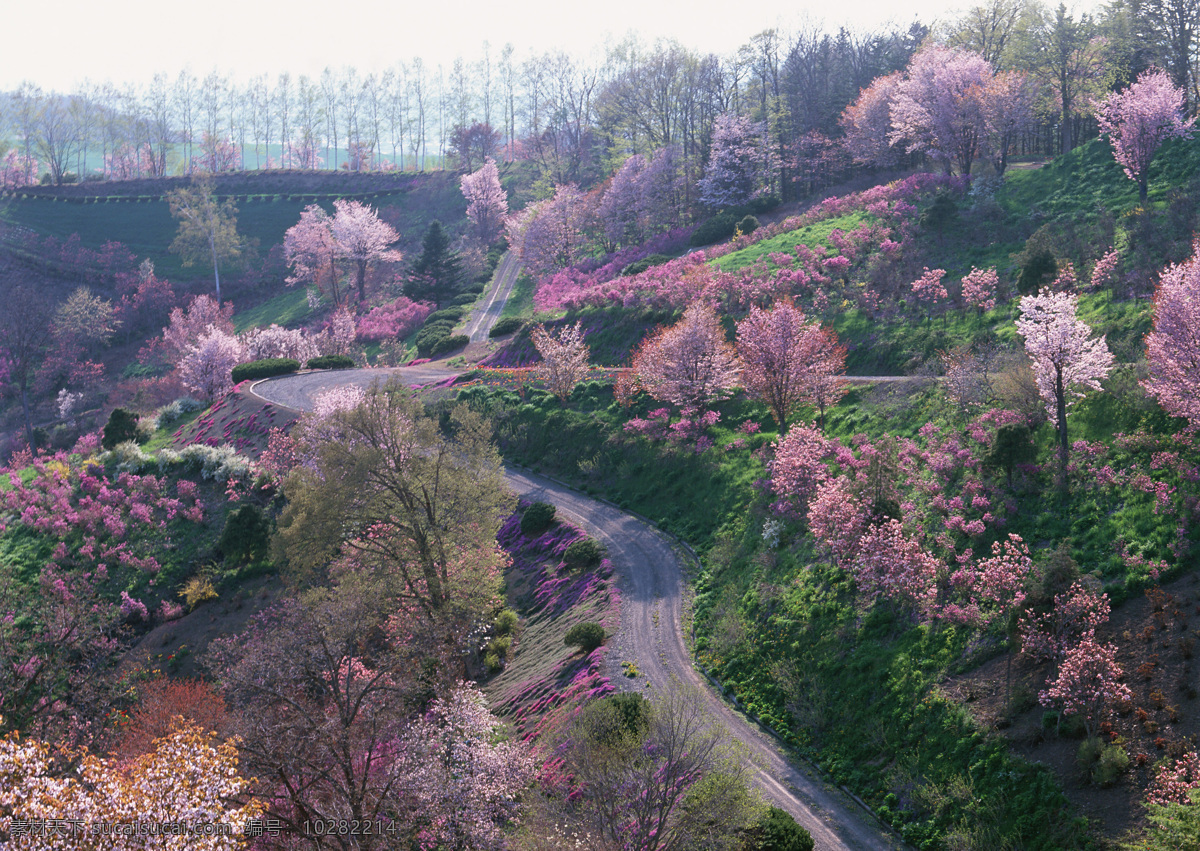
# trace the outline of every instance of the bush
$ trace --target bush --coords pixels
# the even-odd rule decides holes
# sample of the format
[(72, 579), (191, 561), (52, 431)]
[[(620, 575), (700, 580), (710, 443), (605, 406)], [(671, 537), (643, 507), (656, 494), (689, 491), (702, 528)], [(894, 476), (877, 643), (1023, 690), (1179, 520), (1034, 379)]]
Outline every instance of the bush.
[(477, 295), (472, 293), (464, 293), (453, 298), (451, 301), (451, 306), (466, 306), (473, 305), (477, 299)]
[(415, 341), (418, 351), (423, 357), (431, 354), (433, 349), (440, 341), (449, 337), (455, 323), (447, 319), (430, 324), (426, 324), (417, 334)]
[(582, 622), (574, 625), (567, 632), (564, 638), (564, 645), (577, 647), (585, 654), (590, 653), (602, 645), (606, 636), (604, 628), (600, 624), (593, 622)]
[(808, 831), (798, 824), (791, 815), (772, 805), (746, 832), (744, 847), (748, 851), (813, 851), (814, 841)]
[(117, 471), (141, 474), (155, 464), (155, 458), (147, 454), (134, 441), (126, 441), (119, 444), (100, 457), (100, 461), (105, 464), (113, 464)]
[(466, 335), (458, 335), (446, 336), (436, 341), (430, 350), (430, 354), (435, 357), (460, 348), (463, 348), (469, 344), (470, 338)]
[(651, 254), (629, 264), (621, 271), (621, 275), (626, 276), (631, 276), (641, 273), (654, 266), (663, 264), (673, 259), (670, 255), (660, 254)]
[(478, 295), (482, 294), (486, 287), (486, 282), (478, 282), (464, 288), (464, 292), (471, 293)]
[(119, 444), (138, 440), (138, 433), (137, 428), (139, 415), (123, 408), (115, 408), (112, 412), (103, 429), (101, 445), (105, 450), (112, 450)]
[(554, 522), (556, 511), (554, 504), (543, 502), (534, 502), (523, 513), (520, 523), (521, 532), (526, 535), (535, 535), (541, 533)]
[(339, 369), (352, 368), (356, 365), (354, 359), (346, 355), (326, 355), (309, 359), (306, 364), (306, 368), (315, 370), (328, 369)]
[(592, 537), (585, 537), (572, 542), (566, 549), (563, 559), (564, 563), (572, 570), (579, 570), (597, 566), (606, 554), (602, 545)]
[(219, 542), (219, 548), (227, 564), (232, 565), (240, 565), (261, 559), (268, 551), (270, 531), (270, 522), (258, 506), (247, 503), (239, 506), (228, 514)]
[(436, 311), (427, 317), (426, 324), (441, 321), (452, 321), (456, 323), (461, 319), (465, 311), (461, 306), (451, 306)]
[(749, 234), (756, 230), (760, 227), (760, 223), (756, 217), (752, 215), (746, 215), (738, 222), (737, 229), (744, 235)]
[(203, 409), (203, 403), (189, 396), (184, 396), (158, 409), (154, 418), (153, 423), (155, 429), (162, 429), (172, 424), (186, 414)]
[(235, 365), (232, 370), (232, 379), (235, 384), (248, 380), (252, 380), (296, 372), (300, 367), (300, 362), (291, 358), (268, 358)]
[(505, 317), (498, 320), (489, 332), (489, 337), (493, 338), (512, 333), (519, 330), (524, 324), (524, 320), (517, 317)]
[(732, 236), (737, 226), (737, 219), (732, 213), (720, 213), (699, 224), (689, 238), (689, 244), (694, 247), (702, 246), (727, 240)]
[(1091, 781), (1096, 785), (1106, 788), (1115, 785), (1126, 772), (1130, 763), (1130, 757), (1122, 746), (1115, 744), (1103, 746), (1098, 759), (1092, 768), (1090, 774)]
[(218, 599), (218, 594), (210, 579), (202, 577), (192, 577), (185, 585), (181, 593), (184, 599), (186, 606), (189, 611), (193, 610), (203, 602)]
[(506, 635), (512, 633), (519, 621), (519, 616), (513, 609), (505, 609), (498, 614), (493, 626), (497, 634)]

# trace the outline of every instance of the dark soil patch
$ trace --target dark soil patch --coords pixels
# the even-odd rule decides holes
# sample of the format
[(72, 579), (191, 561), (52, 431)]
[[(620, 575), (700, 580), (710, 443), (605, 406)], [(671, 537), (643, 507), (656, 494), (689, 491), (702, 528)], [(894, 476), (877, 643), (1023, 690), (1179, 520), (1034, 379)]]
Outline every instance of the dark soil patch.
[(1035, 665), (1016, 656), (1012, 665), (1013, 712), (1006, 709), (1005, 676), (1008, 654), (999, 655), (965, 676), (953, 678), (942, 686), (948, 695), (964, 704), (981, 724), (1008, 738), (1014, 752), (1053, 768), (1066, 794), (1106, 837), (1118, 839), (1144, 825), (1142, 802), (1160, 761), (1173, 759), (1197, 748), (1200, 730), (1200, 662), (1193, 655), (1200, 644), (1200, 574), (1193, 573), (1139, 598), (1130, 599), (1116, 611), (1098, 638), (1118, 646), (1118, 659), (1134, 697), (1131, 706), (1121, 707), (1101, 736), (1122, 745), (1131, 758), (1129, 773), (1108, 790), (1089, 783), (1075, 760), (1081, 739), (1060, 737), (1053, 726), (1043, 727), (1044, 709), (1036, 698), (1054, 672), (1049, 664)]

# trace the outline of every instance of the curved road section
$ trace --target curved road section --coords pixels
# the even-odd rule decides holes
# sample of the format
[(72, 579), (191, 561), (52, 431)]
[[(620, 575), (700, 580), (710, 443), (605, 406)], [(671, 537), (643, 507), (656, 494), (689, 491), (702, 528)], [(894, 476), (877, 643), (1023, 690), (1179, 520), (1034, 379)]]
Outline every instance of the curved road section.
[[(817, 849), (844, 849), (848, 851), (879, 851), (906, 847), (897, 839), (884, 833), (865, 811), (847, 796), (792, 762), (775, 740), (719, 698), (693, 666), (681, 631), (684, 586), (679, 559), (671, 542), (652, 526), (614, 507), (532, 473), (508, 468), (505, 473), (510, 485), (520, 496), (552, 502), (562, 514), (604, 543), (619, 577), (622, 599), (622, 621), (618, 634), (609, 640), (613, 655), (635, 663), (652, 688), (667, 688), (676, 681), (694, 686), (700, 692), (712, 719), (745, 746), (750, 755), (752, 780), (768, 801), (792, 814), (812, 835)], [(254, 385), (251, 392), (270, 403), (302, 411), (311, 409), (313, 398), (333, 386), (367, 386), (396, 374), (411, 385), (427, 384), (449, 376), (454, 371), (438, 368), (412, 367), (386, 370), (352, 370), (312, 373), (268, 379)]]

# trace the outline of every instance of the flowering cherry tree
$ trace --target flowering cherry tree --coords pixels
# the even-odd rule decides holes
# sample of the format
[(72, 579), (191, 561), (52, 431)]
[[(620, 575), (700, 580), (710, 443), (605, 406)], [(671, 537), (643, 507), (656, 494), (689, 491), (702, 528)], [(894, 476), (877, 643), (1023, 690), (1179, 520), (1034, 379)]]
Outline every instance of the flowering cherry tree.
[(417, 829), (421, 848), (502, 848), (503, 828), (518, 812), (518, 796), (533, 780), (536, 764), (532, 751), (522, 743), (493, 741), (500, 722), (487, 708), (483, 694), (472, 685), (463, 683), (446, 697), (435, 700), (428, 713), (411, 724), (400, 741), (399, 759), (393, 770), (400, 776), (400, 792), (416, 801)]
[(814, 496), (809, 502), (807, 514), (809, 526), (814, 536), (828, 551), (834, 561), (843, 563), (853, 560), (857, 555), (862, 537), (866, 530), (870, 512), (859, 498), (851, 481), (843, 475), (818, 482)]
[(1162, 143), (1169, 138), (1189, 138), (1195, 118), (1184, 120), (1184, 92), (1175, 85), (1165, 71), (1152, 69), (1144, 72), (1124, 91), (1111, 93), (1096, 105), (1098, 124), (1113, 146), (1114, 157), (1130, 179), (1137, 182), (1140, 200), (1145, 202), (1148, 194), (1148, 172), (1150, 163)]
[(1120, 681), (1124, 673), (1116, 660), (1116, 647), (1111, 644), (1098, 644), (1093, 635), (1088, 635), (1068, 650), (1060, 666), (1057, 678), (1043, 691), (1039, 693), (1039, 701), (1045, 706), (1060, 705), (1065, 713), (1082, 716), (1088, 738), (1094, 738), (1100, 724), (1112, 710), (1114, 704), (1132, 699), (1132, 691)]
[(191, 348), (178, 365), (180, 377), (186, 387), (200, 394), (210, 401), (228, 391), (232, 386), (232, 368), (246, 359), (246, 349), (239, 339), (211, 326)]
[(1120, 256), (1118, 251), (1114, 248), (1097, 260), (1091, 273), (1090, 286), (1092, 290), (1098, 290), (1114, 282), (1120, 263)]
[(1169, 414), (1187, 418), (1191, 431), (1200, 428), (1200, 394), (1196, 391), (1200, 383), (1200, 243), (1196, 244), (1192, 257), (1180, 264), (1168, 267), (1162, 274), (1155, 298), (1153, 331), (1146, 336), (1146, 353), (1151, 373), (1143, 384)]
[(1027, 613), (1022, 616), (1019, 626), (1023, 653), (1041, 659), (1062, 659), (1072, 646), (1086, 638), (1094, 638), (1096, 630), (1108, 622), (1111, 607), (1106, 594), (1096, 592), (1077, 581), (1065, 592), (1055, 596), (1053, 609), (1047, 613), (1039, 614)]
[(919, 608), (928, 604), (935, 598), (937, 574), (941, 566), (940, 561), (921, 547), (919, 541), (905, 533), (899, 521), (890, 519), (870, 527), (859, 542), (859, 551), (854, 562), (853, 572), (860, 591), (872, 599), (884, 597), (893, 602), (903, 602)]
[(380, 219), (373, 208), (360, 202), (339, 199), (334, 201), (335, 213), (330, 227), (336, 244), (337, 255), (348, 260), (353, 264), (360, 303), (365, 301), (365, 282), (369, 267), (378, 261), (400, 261), (401, 253), (390, 248), (399, 238), (399, 234), (389, 225)]
[(844, 133), (844, 146), (854, 160), (862, 164), (893, 165), (897, 159), (897, 147), (892, 140), (892, 103), (903, 77), (902, 73), (898, 71), (874, 79), (869, 86), (861, 90), (858, 99), (844, 110), (839, 120)]
[(785, 429), (787, 416), (798, 401), (808, 401), (820, 407), (822, 429), (824, 408), (830, 402), (832, 386), (827, 386), (832, 376), (840, 376), (844, 368), (845, 348), (837, 345), (832, 331), (826, 332), (819, 324), (806, 322), (803, 312), (789, 302), (781, 302), (768, 311), (753, 306), (748, 317), (737, 325), (737, 349), (742, 367), (742, 381), (748, 395), (767, 404), (781, 430)]
[(535, 368), (536, 377), (545, 382), (552, 393), (565, 403), (575, 386), (588, 374), (590, 349), (584, 340), (581, 322), (577, 321), (573, 326), (565, 326), (556, 334), (551, 334), (541, 322), (531, 330), (531, 339), (542, 360)]
[(922, 275), (910, 285), (914, 295), (918, 300), (933, 307), (939, 302), (945, 301), (948, 297), (948, 293), (943, 282), (946, 272), (942, 269), (931, 269), (925, 268)]
[(797, 424), (785, 436), (774, 444), (775, 456), (770, 466), (771, 486), (774, 493), (785, 500), (793, 500), (805, 508), (816, 495), (819, 486), (830, 477), (827, 461), (832, 455), (833, 444), (817, 429)]
[(186, 311), (177, 307), (172, 310), (169, 316), (169, 325), (162, 330), (162, 337), (167, 360), (172, 364), (176, 364), (185, 357), (210, 328), (214, 328), (228, 335), (232, 335), (234, 330), (232, 321), (233, 305), (227, 302), (220, 306), (215, 299), (206, 295), (199, 295), (192, 300)]
[(500, 183), (498, 171), (495, 161), (488, 156), (479, 170), (463, 176), (460, 180), (461, 190), (468, 203), (466, 214), (475, 237), (484, 245), (490, 245), (503, 231), (508, 212), (507, 194)]
[(293, 273), (286, 280), (288, 284), (310, 284), (322, 292), (328, 292), (335, 306), (342, 304), (342, 295), (339, 289), (339, 274), (336, 263), (337, 243), (332, 230), (332, 219), (326, 211), (317, 204), (307, 206), (302, 212), (299, 221), (287, 230), (284, 239), (284, 256)]
[(743, 205), (765, 190), (769, 173), (769, 153), (764, 142), (766, 127), (763, 123), (756, 124), (746, 117), (727, 113), (717, 117), (714, 123), (709, 161), (698, 184), (701, 204), (714, 209)]
[(967, 175), (980, 149), (981, 138), (986, 131), (982, 98), (993, 75), (991, 65), (980, 56), (969, 51), (931, 45), (924, 48), (913, 57), (902, 82), (897, 85), (891, 108), (892, 130), (890, 137), (893, 144), (906, 143), (908, 152), (923, 151), (933, 159), (943, 163), (947, 173), (957, 164), (960, 174)]
[(1090, 339), (1091, 328), (1076, 316), (1078, 295), (1044, 288), (1037, 295), (1024, 296), (1019, 303), (1020, 315), (1016, 322), (1017, 331), (1024, 338), (1026, 351), (1031, 358), (1035, 379), (1051, 420), (1058, 427), (1060, 469), (1064, 482), (1069, 450), (1067, 426), (1067, 409), (1073, 398), (1085, 395), (1080, 388), (1101, 389), (1100, 381), (1108, 375), (1115, 361), (1103, 337)]
[(979, 308), (981, 312), (993, 309), (996, 303), (996, 292), (999, 282), (998, 274), (994, 268), (983, 270), (974, 267), (962, 280), (962, 293), (963, 301), (968, 305)]
[(1028, 548), (1020, 536), (1010, 533), (1006, 541), (993, 543), (991, 556), (959, 570), (952, 575), (951, 582), (967, 599), (967, 605), (960, 612), (963, 620), (981, 626), (985, 626), (1006, 620), (1011, 612), (1020, 608), (1025, 599), (1024, 584), (1032, 569), (1032, 563)]
[(119, 831), (101, 832), (101, 825), (112, 826), (136, 820), (147, 823), (199, 826), (222, 823), (240, 826), (263, 812), (263, 803), (251, 797), (243, 804), (231, 803), (246, 794), (249, 784), (238, 772), (238, 751), (232, 742), (216, 743), (216, 735), (179, 719), (180, 725), (168, 736), (157, 741), (153, 752), (139, 757), (121, 771), (115, 762), (84, 753), (75, 769), (65, 774), (57, 770), (50, 746), (34, 739), (22, 739), (14, 732), (0, 740), (0, 818), (11, 826), (13, 821), (60, 822), (65, 817), (82, 822), (77, 833), (8, 832), (6, 848), (43, 850), (87, 847), (96, 851), (116, 851), (133, 847), (184, 847), (206, 851), (226, 851), (246, 847), (247, 837), (238, 829), (231, 835), (207, 835), (201, 830), (178, 837), (178, 844), (134, 844)]
[(634, 354), (632, 370), (642, 387), (654, 398), (687, 408), (702, 409), (713, 400), (729, 393), (736, 385), (739, 371), (734, 348), (726, 339), (713, 306), (698, 300), (686, 309), (681, 320), (673, 326), (661, 329), (645, 339)]

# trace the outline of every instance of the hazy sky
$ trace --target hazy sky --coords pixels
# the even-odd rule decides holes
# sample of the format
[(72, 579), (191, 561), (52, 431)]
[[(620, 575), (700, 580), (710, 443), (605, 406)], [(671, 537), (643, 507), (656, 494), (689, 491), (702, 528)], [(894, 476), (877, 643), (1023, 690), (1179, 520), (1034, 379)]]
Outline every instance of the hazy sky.
[(588, 0), (579, 3), (568, 0), (408, 0), (344, 2), (213, 0), (185, 4), (151, 0), (59, 0), (50, 4), (12, 3), (5, 16), (5, 43), (0, 49), (0, 91), (29, 80), (46, 89), (67, 91), (86, 78), (95, 82), (144, 83), (157, 71), (174, 78), (185, 66), (201, 78), (214, 69), (242, 82), (259, 73), (319, 74), (323, 68), (351, 65), (365, 74), (420, 55), (428, 66), (448, 65), (457, 54), (472, 62), (482, 55), (482, 42), (489, 41), (493, 57), (507, 41), (513, 43), (519, 60), (532, 52), (560, 48), (578, 57), (601, 56), (605, 40), (618, 40), (634, 29), (647, 41), (670, 36), (690, 48), (727, 54), (769, 26), (789, 31), (805, 20), (864, 28), (890, 21), (906, 26), (916, 18), (927, 24), (971, 3), (964, 0), (920, 0), (902, 5), (881, 0), (845, 0), (835, 3), (800, 0), (745, 3), (738, 0)]

